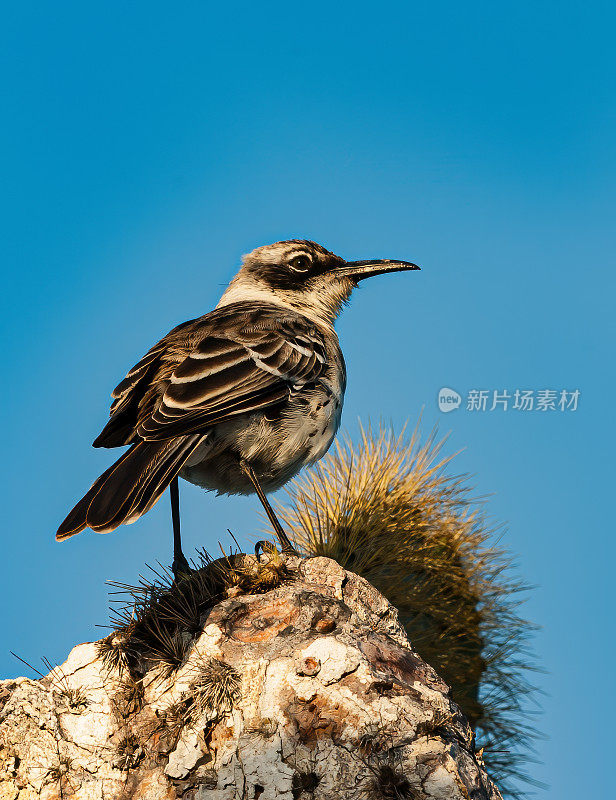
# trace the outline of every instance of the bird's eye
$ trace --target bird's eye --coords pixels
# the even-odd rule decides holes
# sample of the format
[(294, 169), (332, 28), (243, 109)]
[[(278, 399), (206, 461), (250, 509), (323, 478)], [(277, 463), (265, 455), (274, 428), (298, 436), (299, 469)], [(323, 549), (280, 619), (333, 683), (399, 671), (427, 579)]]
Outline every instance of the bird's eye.
[(291, 259), (288, 262), (291, 269), (297, 272), (307, 272), (310, 268), (312, 263), (310, 257), (306, 255), (298, 255)]

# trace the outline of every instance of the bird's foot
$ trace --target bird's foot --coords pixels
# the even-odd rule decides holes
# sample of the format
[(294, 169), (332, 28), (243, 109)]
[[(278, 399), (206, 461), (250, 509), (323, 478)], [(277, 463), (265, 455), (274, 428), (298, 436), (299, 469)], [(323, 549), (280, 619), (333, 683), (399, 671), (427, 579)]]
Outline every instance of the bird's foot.
[(277, 549), (275, 545), (271, 542), (267, 540), (259, 540), (255, 545), (255, 555), (257, 560), (260, 564), (261, 554), (264, 553), (270, 555), (277, 554)]
[(288, 556), (299, 556), (298, 552), (294, 549), (289, 540), (285, 536), (286, 541), (279, 550), (273, 542), (266, 540), (261, 540), (256, 543), (255, 548), (255, 555), (259, 563), (261, 558), (261, 553), (275, 557), (280, 554)]

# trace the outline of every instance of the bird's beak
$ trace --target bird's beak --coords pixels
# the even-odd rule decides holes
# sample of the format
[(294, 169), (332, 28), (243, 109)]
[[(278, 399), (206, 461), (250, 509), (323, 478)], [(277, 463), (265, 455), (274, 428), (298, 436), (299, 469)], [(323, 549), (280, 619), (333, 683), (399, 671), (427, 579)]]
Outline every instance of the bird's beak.
[(392, 272), (414, 270), (420, 270), (420, 267), (413, 263), (403, 261), (384, 259), (379, 259), (375, 260), (366, 260), (345, 262), (334, 270), (335, 274), (351, 277), (353, 280), (358, 281), (369, 277)]

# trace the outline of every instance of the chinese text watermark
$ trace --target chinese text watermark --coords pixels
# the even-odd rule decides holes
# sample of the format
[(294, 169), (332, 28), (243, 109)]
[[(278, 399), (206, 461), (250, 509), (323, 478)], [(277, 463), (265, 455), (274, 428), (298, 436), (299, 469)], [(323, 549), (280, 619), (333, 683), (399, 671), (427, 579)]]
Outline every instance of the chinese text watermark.
[(443, 387), (438, 394), (438, 405), (441, 412), (447, 413), (463, 405), (467, 411), (478, 412), (512, 411), (521, 412), (543, 412), (556, 411), (565, 412), (577, 410), (581, 393), (579, 389), (570, 390), (566, 389), (555, 390), (549, 389), (530, 390), (526, 389), (503, 390), (472, 389), (468, 391), (465, 399), (457, 392), (451, 388)]

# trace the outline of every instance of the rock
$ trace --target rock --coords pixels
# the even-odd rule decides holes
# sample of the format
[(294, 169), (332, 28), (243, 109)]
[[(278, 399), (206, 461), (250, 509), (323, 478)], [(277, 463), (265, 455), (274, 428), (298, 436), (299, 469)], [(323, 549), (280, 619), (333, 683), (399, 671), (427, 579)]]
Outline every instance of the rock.
[(299, 559), (287, 559), (288, 576), (280, 586), (256, 595), (234, 587), (227, 598), (205, 612), (184, 663), (173, 672), (152, 664), (138, 677), (102, 661), (95, 643), (76, 646), (65, 663), (41, 681), (22, 678), (0, 682), (0, 800), (73, 798), (79, 800), (171, 799), (200, 800), (353, 800), (363, 798), (406, 798), (416, 800), (498, 800), (502, 796), (486, 774), (480, 755), (474, 751), (472, 730), (448, 696), (448, 687), (412, 648), (397, 620), (396, 610), (367, 582), (326, 558)]

